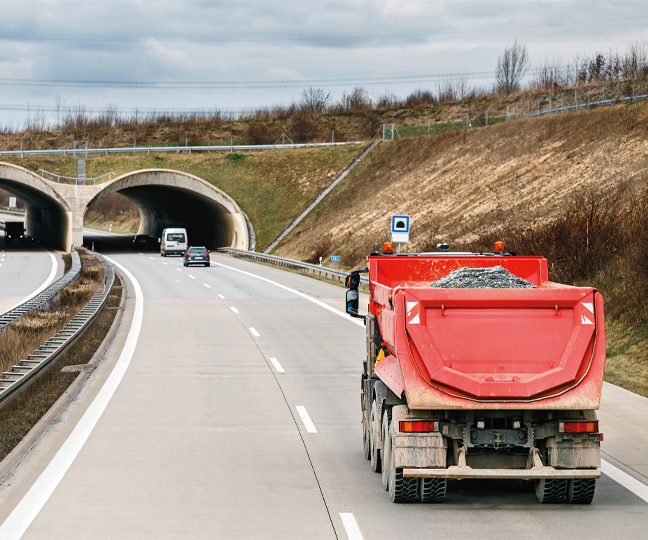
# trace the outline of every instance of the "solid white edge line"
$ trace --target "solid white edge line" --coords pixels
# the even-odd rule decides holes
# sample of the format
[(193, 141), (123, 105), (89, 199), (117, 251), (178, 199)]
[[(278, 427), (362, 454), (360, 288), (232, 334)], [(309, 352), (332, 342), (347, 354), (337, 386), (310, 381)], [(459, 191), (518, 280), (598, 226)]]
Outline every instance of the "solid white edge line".
[(296, 408), (299, 414), (306, 429), (310, 433), (317, 433), (317, 430), (305, 407), (300, 405), (299, 404)]
[(254, 327), (249, 327), (250, 332), (256, 337), (260, 337), (260, 335)]
[(276, 358), (272, 357), (269, 358), (275, 368), (277, 372), (282, 373), (284, 373), (285, 372), (283, 368)]
[(340, 516), (349, 540), (363, 540), (363, 537), (356, 520), (352, 513), (344, 513), (340, 512)]
[(615, 481), (648, 503), (648, 487), (644, 484), (610, 463), (602, 459), (601, 462), (601, 472)]
[[(648, 486), (635, 479), (608, 462), (602, 460), (601, 472), (613, 479), (644, 500), (648, 503)], [(249, 276), (276, 286), (299, 296), (324, 308), (331, 312), (343, 317), (357, 325), (364, 326), (364, 323), (359, 319), (354, 318), (322, 302), (303, 293), (264, 277), (220, 263), (214, 263), (220, 266)]]
[(360, 319), (354, 318), (347, 314), (332, 307), (327, 304), (308, 295), (274, 281), (249, 272), (245, 271), (220, 263), (213, 263), (219, 266), (229, 269), (268, 283), (290, 292), (318, 305), (331, 312), (346, 319), (351, 322), (360, 326), (364, 327), (364, 322)]
[(0, 527), (0, 540), (16, 540), (20, 539), (48, 500), (81, 450), (107, 406), (121, 381), (129, 365), (136, 347), (142, 324), (144, 299), (140, 285), (131, 273), (124, 267), (112, 259), (104, 256), (109, 261), (122, 270), (131, 281), (135, 291), (135, 306), (132, 323), (125, 343), (118, 360), (103, 386), (80, 420), (56, 454), (29, 490)]
[(52, 266), (50, 273), (46, 279), (40, 287), (24, 298), (13, 306), (8, 309), (0, 315), (12, 310), (18, 306), (34, 297), (39, 294), (49, 286), (53, 282), (57, 272), (58, 266), (56, 258), (52, 253), (48, 251), (48, 256), (49, 254), (51, 260)]
[(236, 314), (239, 314), (239, 311), (237, 310), (238, 309), (232, 306), (230, 309)]

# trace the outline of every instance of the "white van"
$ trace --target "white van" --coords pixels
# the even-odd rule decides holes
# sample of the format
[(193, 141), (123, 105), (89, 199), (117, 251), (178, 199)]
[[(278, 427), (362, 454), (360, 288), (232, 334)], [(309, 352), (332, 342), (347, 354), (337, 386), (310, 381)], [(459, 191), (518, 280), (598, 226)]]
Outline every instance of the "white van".
[(160, 241), (161, 256), (165, 257), (168, 255), (176, 254), (181, 256), (185, 254), (188, 248), (188, 241), (186, 229), (182, 228), (169, 228), (163, 230)]

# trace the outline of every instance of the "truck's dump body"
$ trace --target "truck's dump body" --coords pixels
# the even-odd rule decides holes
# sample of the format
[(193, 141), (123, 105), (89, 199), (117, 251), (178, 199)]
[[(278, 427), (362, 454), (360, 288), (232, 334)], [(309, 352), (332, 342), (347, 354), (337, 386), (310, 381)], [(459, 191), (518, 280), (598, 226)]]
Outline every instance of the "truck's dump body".
[[(392, 390), (399, 394), (404, 390), (409, 408), (424, 409), (478, 408), (485, 409), (595, 409), (599, 404), (605, 356), (602, 298), (596, 289), (564, 286), (549, 282), (546, 259), (539, 257), (492, 256), (471, 256), (436, 254), (412, 256), (371, 256), (368, 261), (370, 276), (370, 311), (376, 315), (389, 354), (376, 368), (376, 372)], [(431, 284), (460, 267), (481, 268), (498, 266), (538, 287), (531, 289), (452, 289), (430, 288)]]

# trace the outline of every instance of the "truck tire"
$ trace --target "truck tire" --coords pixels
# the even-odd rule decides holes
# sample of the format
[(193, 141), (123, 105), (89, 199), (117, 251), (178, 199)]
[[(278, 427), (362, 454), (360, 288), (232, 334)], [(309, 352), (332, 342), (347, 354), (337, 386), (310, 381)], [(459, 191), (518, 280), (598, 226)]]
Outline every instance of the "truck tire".
[(567, 500), (567, 488), (568, 480), (564, 479), (543, 479), (539, 480), (536, 480), (535, 487), (536, 495), (540, 503), (565, 503)]
[(419, 499), (424, 503), (442, 503), (445, 499), (447, 484), (447, 479), (443, 478), (421, 478), (419, 484)]
[(383, 415), (382, 430), (383, 444), (381, 465), (382, 473), (382, 483), (385, 490), (388, 491), (389, 489), (390, 465), (391, 461), (391, 440), (390, 431), (392, 412), (388, 407)]
[(573, 504), (590, 504), (592, 501), (595, 493), (596, 479), (574, 479), (568, 481), (567, 494), (567, 501)]
[(417, 501), (418, 497), (418, 492), (419, 478), (407, 478), (403, 476), (403, 469), (395, 467), (394, 455), (390, 451), (390, 461), (389, 492), (392, 502), (397, 503), (412, 503)]
[(380, 451), (377, 446), (380, 435), (380, 426), (378, 425), (377, 412), (377, 405), (374, 399), (372, 403), (370, 422), (370, 437), (371, 453), (370, 457), (372, 470), (377, 473), (381, 471)]

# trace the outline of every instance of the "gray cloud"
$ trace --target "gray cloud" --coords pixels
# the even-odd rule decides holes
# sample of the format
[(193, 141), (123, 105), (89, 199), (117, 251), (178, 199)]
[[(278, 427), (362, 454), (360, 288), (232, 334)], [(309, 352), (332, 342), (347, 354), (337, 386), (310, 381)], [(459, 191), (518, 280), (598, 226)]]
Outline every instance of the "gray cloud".
[[(433, 82), (399, 82), (399, 77), (453, 72), (461, 69), (473, 72), (491, 72), (504, 45), (516, 38), (527, 43), (535, 61), (555, 52), (567, 61), (578, 53), (623, 46), (629, 40), (644, 36), (648, 19), (552, 27), (547, 25), (648, 16), (646, 2), (538, 1), (421, 1), (369, 0), (347, 1), (239, 0), (235, 2), (183, 1), (103, 0), (99, 2), (24, 0), (17, 2), (3, 1), (0, 49), (0, 79), (120, 81), (291, 81), (349, 79), (346, 85), (319, 84), (337, 95), (358, 81), (376, 94), (389, 90), (403, 95), (418, 87), (434, 86)], [(69, 104), (82, 103), (95, 108), (111, 103), (124, 107), (195, 108), (260, 106), (297, 98), (302, 88), (298, 86), (271, 88), (154, 89), (61, 87), (52, 85), (36, 87), (0, 84), (0, 104), (52, 106), (59, 95)], [(25, 112), (0, 112), (0, 119), (18, 121)], [(390, 82), (373, 85), (361, 80), (373, 77), (390, 77)], [(42, 41), (42, 37), (89, 41)], [(475, 84), (489, 84), (484, 78)]]

